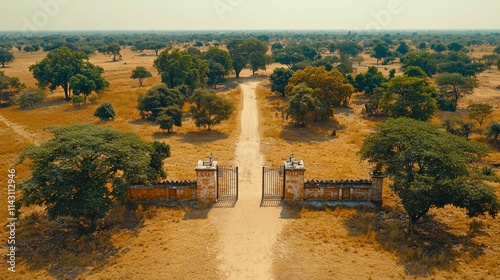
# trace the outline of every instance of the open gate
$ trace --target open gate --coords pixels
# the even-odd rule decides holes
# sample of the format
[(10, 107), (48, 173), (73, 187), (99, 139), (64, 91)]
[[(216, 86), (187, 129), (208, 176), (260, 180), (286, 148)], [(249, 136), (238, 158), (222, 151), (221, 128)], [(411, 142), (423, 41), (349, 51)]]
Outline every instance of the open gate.
[(280, 167), (276, 168), (263, 167), (262, 176), (262, 200), (283, 200), (285, 191), (285, 166)]
[(238, 200), (238, 167), (217, 166), (217, 200)]

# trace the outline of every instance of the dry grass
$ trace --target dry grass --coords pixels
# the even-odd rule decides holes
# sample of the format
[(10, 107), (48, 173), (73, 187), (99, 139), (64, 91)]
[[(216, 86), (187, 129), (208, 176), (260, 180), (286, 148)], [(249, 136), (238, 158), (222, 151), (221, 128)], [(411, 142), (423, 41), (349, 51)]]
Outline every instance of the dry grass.
[[(360, 160), (357, 154), (365, 136), (370, 133), (370, 129), (375, 123), (360, 116), (361, 108), (360, 95), (354, 95), (350, 108), (339, 108), (336, 113), (334, 119), (326, 123), (313, 124), (307, 127), (300, 127), (282, 117), (282, 112), (286, 106), (286, 101), (280, 96), (272, 94), (265, 84), (257, 88), (257, 96), (260, 106), (261, 151), (265, 156), (265, 163), (270, 166), (278, 166), (293, 153), (298, 158), (303, 160), (307, 169), (305, 178), (316, 179), (359, 179), (368, 177), (369, 167), (367, 163)], [(333, 130), (337, 131), (337, 137), (331, 136)]]
[(0, 278), (5, 279), (184, 279), (188, 278), (199, 279), (218, 279), (219, 273), (215, 265), (217, 237), (215, 227), (210, 224), (208, 220), (199, 219), (195, 220), (185, 219), (188, 209), (169, 209), (154, 207), (143, 209), (141, 205), (137, 207), (130, 205), (127, 209), (120, 207), (106, 219), (106, 227), (100, 228), (92, 234), (86, 233), (73, 221), (66, 219), (48, 220), (46, 216), (37, 212), (25, 216), (18, 224), (18, 264), (15, 275), (3, 268), (0, 272)]

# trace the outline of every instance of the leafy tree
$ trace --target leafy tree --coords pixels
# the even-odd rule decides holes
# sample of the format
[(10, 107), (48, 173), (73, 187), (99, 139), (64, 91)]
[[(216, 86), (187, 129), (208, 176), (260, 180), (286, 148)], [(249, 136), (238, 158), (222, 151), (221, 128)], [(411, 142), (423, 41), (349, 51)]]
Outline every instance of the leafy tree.
[(341, 54), (340, 57), (340, 61), (336, 66), (335, 68), (341, 73), (345, 76), (352, 74), (354, 71), (354, 67), (352, 66), (352, 62), (348, 56), (343, 54)]
[(274, 73), (270, 76), (271, 86), (271, 91), (281, 93), (284, 98), (285, 96), (285, 88), (287, 85), (294, 72), (292, 70), (283, 68), (277, 68), (272, 72)]
[(41, 89), (28, 89), (27, 91), (20, 95), (17, 101), (19, 104), (21, 109), (25, 109), (29, 108), (33, 109), (35, 104), (38, 104), (43, 102), (46, 97), (46, 93)]
[(381, 72), (374, 66), (370, 66), (367, 72), (363, 74), (356, 75), (354, 85), (355, 89), (359, 92), (363, 92), (366, 94), (371, 95), (377, 87), (381, 87), (386, 80)]
[(335, 42), (330, 42), (329, 44), (328, 42), (327, 49), (329, 50), (330, 54), (332, 54), (338, 49), (337, 47), (337, 43)]
[(182, 115), (183, 115), (182, 111), (178, 106), (174, 105), (175, 106), (170, 106), (162, 110), (157, 118), (157, 122), (160, 126), (160, 128), (168, 131), (168, 133), (171, 133), (174, 125), (179, 127), (182, 126)]
[(447, 47), (443, 44), (441, 43), (431, 44), (431, 49), (438, 53), (440, 53), (444, 51), (446, 51)]
[(403, 55), (404, 55), (410, 51), (410, 49), (406, 42), (402, 41), (399, 45), (397, 49), (395, 50), (398, 52)]
[(185, 84), (190, 88), (191, 92), (198, 87), (204, 87), (206, 84), (206, 78), (209, 70), (207, 61), (203, 60), (200, 56), (191, 54), (186, 51), (182, 51), (178, 49), (171, 50), (167, 49), (162, 52), (154, 62), (154, 66), (157, 68), (158, 72), (162, 77), (162, 82), (165, 83), (168, 87), (173, 88)]
[(374, 46), (372, 55), (371, 56), (377, 59), (377, 65), (379, 64), (379, 60), (384, 58), (388, 56), (389, 54), (389, 49), (387, 45), (383, 42), (379, 42)]
[(94, 116), (99, 118), (102, 121), (108, 121), (115, 118), (116, 113), (111, 103), (109, 103), (105, 102), (107, 103), (103, 103), (98, 107), (94, 113)]
[(144, 118), (146, 117), (154, 121), (164, 109), (172, 106), (176, 106), (182, 108), (186, 100), (185, 96), (176, 88), (173, 89), (169, 88), (164, 84), (157, 86), (153, 87), (144, 95), (140, 95), (138, 101), (138, 105), (137, 109), (139, 110), (142, 117)]
[(139, 82), (141, 87), (143, 86), (143, 83), (146, 78), (152, 77), (152, 74), (146, 68), (141, 66), (137, 66), (132, 72), (131, 79), (138, 79)]
[(443, 127), (450, 133), (468, 139), (474, 128), (474, 123), (472, 122), (467, 122), (460, 119), (444, 119), (443, 123)]
[(495, 47), (493, 51), (494, 53), (500, 55), (500, 45), (499, 45)]
[(224, 121), (229, 119), (234, 111), (234, 104), (227, 100), (219, 96), (214, 92), (207, 91), (203, 90), (198, 90), (193, 93), (189, 101), (195, 104), (191, 106), (190, 111), (195, 121), (196, 126), (206, 128), (210, 131), (213, 126), (220, 124)]
[(277, 42), (275, 44), (274, 42), (271, 46), (271, 49), (273, 52), (279, 50), (283, 50), (284, 48), (284, 47), (281, 43)]
[(493, 106), (487, 103), (476, 103), (469, 105), (467, 108), (469, 118), (476, 120), (479, 124), (480, 128), (481, 127), (485, 119), (493, 113)]
[(113, 43), (106, 45), (102, 46), (97, 49), (98, 51), (105, 54), (109, 54), (113, 55), (113, 62), (116, 62), (117, 60), (117, 56), (121, 58), (121, 53), (120, 55), (121, 48), (119, 44), (117, 43)]
[(435, 58), (430, 52), (423, 51), (419, 52), (410, 52), (403, 56), (402, 60), (403, 66), (403, 70), (411, 66), (418, 66), (430, 77), (436, 73), (437, 69), (437, 63)]
[(48, 53), (46, 57), (41, 61), (29, 67), (29, 69), (33, 74), (34, 78), (38, 80), (38, 85), (43, 88), (48, 87), (52, 91), (61, 86), (63, 89), (65, 94), (66, 100), (70, 100), (70, 78), (81, 73), (84, 66), (83, 59), (89, 59), (84, 53), (71, 51), (68, 47), (62, 47)]
[(304, 55), (299, 52), (298, 52), (296, 48), (287, 47), (285, 50), (273, 53), (273, 57), (275, 62), (278, 62), (285, 65), (289, 68), (291, 69), (292, 68), (294, 64), (307, 60), (307, 59)]
[(313, 89), (313, 95), (319, 102), (315, 121), (319, 121), (326, 120), (333, 115), (333, 109), (343, 104), (347, 104), (354, 90), (353, 86), (347, 83), (343, 75), (337, 70), (328, 71), (323, 67), (309, 67), (295, 72), (290, 79), (288, 84), (285, 88), (286, 95), (292, 95), (294, 87), (302, 83)]
[(244, 41), (240, 39), (232, 39), (227, 45), (227, 47), (233, 61), (233, 68), (235, 72), (236, 76), (236, 78), (239, 78), (239, 76), (242, 70), (246, 67), (248, 63), (248, 59), (247, 52)]
[(465, 209), (470, 217), (486, 213), (495, 216), (500, 209), (500, 204), (493, 188), (475, 180), (470, 176), (472, 163), (478, 162), (479, 158), (485, 154), (485, 148), (477, 143), (467, 141), (442, 131), (436, 126), (429, 123), (405, 118), (391, 119), (378, 126), (373, 134), (366, 138), (360, 151), (362, 158), (382, 168), (393, 181), (391, 188), (399, 197), (409, 217), (409, 227), (413, 231), (416, 222), (425, 215), (432, 207), (441, 208), (448, 204)]
[(10, 50), (4, 48), (0, 48), (0, 63), (2, 64), (2, 68), (5, 68), (5, 63), (11, 62), (14, 60), (14, 56)]
[(488, 138), (496, 141), (497, 140), (499, 135), (500, 135), (500, 122), (491, 122), (488, 126), (486, 131), (486, 135)]
[(73, 95), (71, 98), (73, 106), (78, 107), (80, 107), (83, 102), (84, 104), (84, 100), (85, 101), (83, 96), (81, 95)]
[(448, 54), (440, 59), (438, 68), (439, 72), (444, 73), (458, 73), (464, 76), (470, 77), (475, 76), (480, 73), (486, 70), (486, 65), (482, 63), (478, 62), (474, 62), (466, 53), (462, 52), (456, 53), (458, 52), (449, 52)]
[(359, 54), (363, 51), (363, 47), (359, 45), (352, 41), (344, 41), (337, 43), (337, 48), (341, 54), (343, 54), (349, 57), (355, 56)]
[(395, 77), (385, 84), (385, 89), (381, 101), (383, 110), (391, 116), (395, 118), (406, 117), (415, 119), (425, 121), (431, 118), (437, 110), (436, 100), (432, 97), (432, 93), (435, 91), (424, 78), (418, 78), (403, 76)]
[(316, 116), (320, 108), (318, 105), (318, 101), (314, 96), (313, 89), (309, 88), (305, 83), (301, 83), (293, 88), (289, 96), (289, 104), (286, 110), (286, 114), (291, 117), (294, 121), (300, 123), (303, 127), (308, 123), (313, 121), (319, 117)]
[(458, 52), (463, 50), (464, 48), (464, 46), (456, 42), (453, 42), (448, 45), (448, 50), (455, 52)]
[(405, 71), (404, 75), (409, 77), (426, 78), (427, 76), (427, 75), (420, 67), (416, 66), (410, 66), (406, 68)]
[(225, 81), (225, 77), (229, 74), (232, 67), (232, 60), (230, 55), (227, 51), (220, 49), (216, 47), (210, 47), (208, 51), (203, 54), (203, 58), (208, 61), (209, 66), (208, 77), (208, 84), (213, 85), (215, 89), (217, 84)]
[[(169, 156), (162, 152), (166, 145), (147, 143), (135, 134), (117, 131), (107, 126), (103, 127), (87, 124), (49, 128), (55, 137), (40, 146), (32, 146), (20, 157), (20, 163), (29, 158), (31, 165), (31, 177), (19, 186), (23, 193), (21, 202), (23, 206), (38, 205), (45, 207), (49, 217), (68, 216), (76, 218), (84, 218), (91, 221), (91, 227), (95, 227), (97, 219), (104, 217), (117, 203), (125, 201), (127, 186), (134, 184), (151, 182), (161, 178), (159, 174), (164, 174), (164, 169), (155, 162)], [(163, 148), (160, 152), (157, 147)]]
[(25, 85), (22, 83), (20, 81), (17, 77), (10, 77), (5, 75), (4, 71), (0, 71), (0, 106), (8, 106), (12, 105), (13, 102), (12, 97), (18, 92), (25, 88)]
[(428, 46), (427, 47), (427, 43), (423, 42), (421, 42), (420, 44), (419, 42), (418, 49), (421, 50), (426, 50)]
[(266, 43), (259, 40), (255, 38), (249, 38), (244, 40), (244, 47), (248, 56), (248, 63), (252, 70), (253, 76), (258, 69), (266, 70), (267, 60), (266, 54), (268, 50), (268, 47)]
[(474, 89), (478, 87), (478, 82), (476, 78), (462, 76), (461, 74), (455, 73), (445, 73), (439, 74), (436, 78), (436, 82), (440, 90), (441, 94), (446, 98), (453, 101), (453, 106), (452, 110), (455, 111), (457, 108), (459, 100), (465, 96), (473, 93)]

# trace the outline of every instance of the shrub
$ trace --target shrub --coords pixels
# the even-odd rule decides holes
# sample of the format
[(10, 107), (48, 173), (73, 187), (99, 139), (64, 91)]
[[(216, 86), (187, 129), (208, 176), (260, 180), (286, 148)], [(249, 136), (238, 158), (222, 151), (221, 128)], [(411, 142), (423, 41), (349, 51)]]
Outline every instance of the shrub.
[(108, 121), (115, 118), (115, 111), (111, 104), (109, 103), (103, 103), (98, 107), (94, 113), (94, 116), (98, 117), (103, 121)]

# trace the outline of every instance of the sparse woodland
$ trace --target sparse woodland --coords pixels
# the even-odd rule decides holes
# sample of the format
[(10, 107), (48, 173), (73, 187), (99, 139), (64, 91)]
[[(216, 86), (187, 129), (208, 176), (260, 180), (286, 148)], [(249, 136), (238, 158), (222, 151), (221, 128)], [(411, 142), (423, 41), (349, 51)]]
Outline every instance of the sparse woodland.
[[(196, 162), (212, 153), (224, 164), (233, 164), (240, 134), (240, 119), (244, 98), (239, 84), (250, 81), (259, 83), (255, 90), (259, 114), (260, 147), (266, 165), (277, 166), (292, 153), (306, 163), (308, 179), (366, 178), (375, 168), (389, 177), (384, 189), (384, 205), (379, 209), (351, 208), (319, 209), (283, 207), (289, 217), (273, 248), (272, 270), (276, 279), (334, 279), (345, 274), (357, 279), (500, 279), (500, 222), (495, 217), (500, 210), (500, 37), (495, 32), (437, 31), (364, 33), (298, 32), (198, 32), (100, 33), (83, 35), (71, 32), (26, 36), (14, 33), (0, 34), (0, 170), (16, 169), (20, 202), (18, 279), (118, 279), (122, 277), (158, 277), (152, 272), (161, 265), (170, 267), (161, 277), (171, 279), (173, 275), (186, 275), (193, 279), (224, 279), (216, 261), (218, 234), (207, 219), (188, 218), (192, 210), (130, 204), (123, 196), (127, 185), (164, 179), (191, 180)], [(146, 257), (151, 260), (147, 270), (140, 266)], [(64, 189), (57, 189), (68, 177), (72, 180)], [(188, 265), (194, 261), (203, 265), (196, 268)], [(6, 220), (7, 214), (1, 211), (0, 220)], [(0, 199), (6, 201), (6, 192), (1, 192)], [(141, 153), (131, 161), (130, 153)]]

